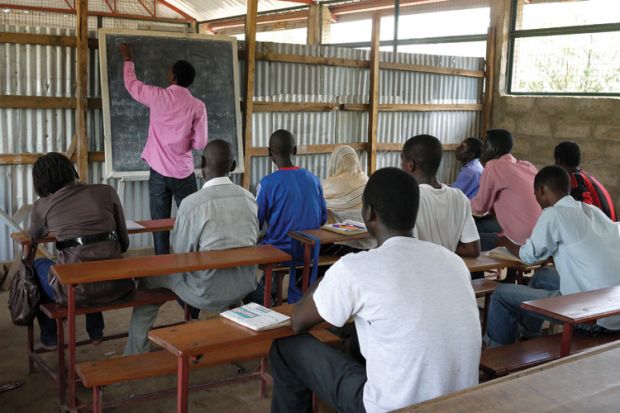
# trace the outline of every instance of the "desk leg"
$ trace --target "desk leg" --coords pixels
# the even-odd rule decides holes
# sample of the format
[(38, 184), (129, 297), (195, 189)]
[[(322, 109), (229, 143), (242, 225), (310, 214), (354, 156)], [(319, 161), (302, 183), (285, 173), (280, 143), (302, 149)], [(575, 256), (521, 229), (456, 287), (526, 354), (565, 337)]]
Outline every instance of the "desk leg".
[(482, 329), (482, 333), (483, 337), (486, 332), (487, 323), (488, 317), (488, 313), (490, 302), (490, 298), (492, 293), (486, 293), (484, 297), (484, 308), (483, 312)]
[[(68, 312), (67, 316), (68, 328), (68, 379), (69, 399), (68, 401), (70, 410), (75, 411), (77, 406), (76, 391), (76, 377), (75, 373), (76, 355), (76, 326), (75, 311), (76, 307), (75, 296), (75, 289), (74, 285), (70, 285), (68, 289)], [(65, 367), (59, 366), (60, 369)]]
[(177, 413), (186, 413), (188, 410), (188, 398), (189, 376), (188, 372), (189, 368), (189, 357), (183, 356), (178, 357), (178, 367), (177, 400)]
[(267, 308), (271, 308), (271, 303), (272, 281), (273, 270), (272, 272), (273, 266), (270, 264), (264, 266), (264, 294), (263, 301), (264, 299), (263, 305)]
[(63, 406), (66, 404), (66, 394), (67, 390), (66, 375), (65, 368), (66, 370), (65, 353), (65, 336), (63, 322), (61, 318), (56, 319), (57, 331), (57, 349), (58, 369), (57, 382), (59, 394), (60, 405)]
[(569, 323), (565, 322), (563, 326), (563, 329), (561, 345), (560, 357), (564, 357), (569, 355), (570, 353), (571, 344), (573, 332), (573, 325)]
[(313, 245), (309, 243), (304, 243), (304, 265), (302, 277), (302, 293), (305, 293), (309, 286), (310, 278), (311, 254), (311, 249)]

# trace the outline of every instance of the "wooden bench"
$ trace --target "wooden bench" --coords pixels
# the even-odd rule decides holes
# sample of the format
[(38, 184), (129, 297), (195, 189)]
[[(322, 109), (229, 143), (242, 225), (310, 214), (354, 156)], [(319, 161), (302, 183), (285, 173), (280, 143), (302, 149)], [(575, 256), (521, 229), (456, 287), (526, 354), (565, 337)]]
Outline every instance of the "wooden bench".
[[(54, 380), (58, 388), (60, 404), (63, 405), (65, 401), (66, 386), (65, 379), (65, 369), (59, 367), (64, 365), (65, 356), (64, 349), (64, 330), (63, 321), (67, 316), (66, 306), (54, 303), (40, 305), (40, 310), (50, 318), (56, 320), (57, 332), (57, 345), (58, 371), (56, 372), (48, 365), (40, 355), (51, 351), (34, 347), (34, 329), (33, 324), (28, 325), (27, 340), (27, 352), (29, 373), (33, 372), (36, 365), (40, 368)], [(76, 314), (84, 314), (111, 310), (148, 304), (160, 304), (177, 298), (172, 292), (166, 291), (141, 292), (120, 304), (83, 307), (76, 308)], [(127, 230), (130, 235), (152, 232), (169, 231), (174, 227), (175, 218), (164, 219), (136, 221), (139, 226)], [(9, 235), (21, 248), (21, 256), (25, 256), (25, 253), (30, 246), (32, 241), (26, 232), (14, 232)], [(38, 240), (38, 244), (51, 243), (57, 241), (53, 233)], [(126, 337), (125, 333), (104, 337), (104, 340)], [(89, 344), (90, 340), (76, 343), (77, 346)]]
[[(55, 320), (57, 329), (57, 343), (56, 350), (58, 367), (56, 371), (39, 355), (53, 350), (34, 349), (33, 328), (31, 324), (28, 329), (28, 351), (29, 365), (32, 372), (35, 365), (49, 375), (57, 384), (60, 406), (64, 405), (66, 401), (65, 351), (64, 321), (68, 315), (68, 309), (66, 305), (55, 303), (40, 304), (40, 310), (50, 318)], [(128, 299), (118, 303), (94, 306), (80, 306), (76, 308), (76, 315), (95, 313), (151, 304), (159, 304), (178, 299), (172, 291), (162, 288), (150, 290), (138, 290)], [(105, 336), (102, 340), (109, 340), (126, 337), (126, 333)], [(90, 344), (90, 340), (75, 342), (75, 347)], [(185, 320), (190, 319), (186, 313)]]
[[(481, 356), (480, 369), (491, 378), (499, 377), (555, 360), (561, 357), (560, 348), (563, 334), (553, 334), (553, 335), (522, 341), (516, 343), (495, 348), (486, 349)], [(586, 331), (577, 330), (574, 334), (571, 344), (570, 353), (575, 354), (599, 345), (615, 341), (620, 339), (620, 334), (606, 334), (594, 335)]]
[(291, 257), (277, 248), (267, 245), (215, 251), (208, 251), (141, 257), (134, 257), (101, 261), (96, 261), (58, 265), (54, 265), (51, 269), (52, 273), (57, 276), (60, 284), (67, 287), (68, 361), (68, 408), (75, 410), (77, 405), (76, 390), (76, 373), (75, 369), (76, 361), (75, 319), (77, 312), (75, 301), (75, 285), (86, 283), (164, 275), (184, 272), (228, 268), (251, 265), (264, 265), (266, 283), (265, 304), (270, 305), (271, 278), (273, 265), (290, 261)]
[(531, 301), (522, 303), (522, 307), (528, 310), (563, 323), (563, 333), (520, 342), (500, 347), (487, 349), (482, 353), (480, 366), (483, 371), (491, 376), (496, 377), (537, 365), (602, 344), (620, 339), (620, 333), (603, 333), (596, 335), (583, 331), (574, 331), (574, 327), (579, 324), (593, 323), (599, 319), (620, 314), (620, 286), (586, 292)]
[[(165, 350), (136, 355), (121, 357), (100, 361), (80, 363), (76, 367), (77, 373), (85, 387), (93, 389), (93, 413), (99, 413), (103, 410), (104, 404), (102, 398), (104, 386), (125, 382), (177, 374), (177, 357)], [(206, 353), (196, 362), (188, 366), (192, 370), (236, 362), (267, 357), (272, 341), (266, 340), (232, 347), (228, 345), (220, 349)], [(231, 378), (222, 379), (192, 386), (191, 391), (202, 390), (226, 384), (238, 383), (260, 378), (266, 375), (266, 371), (258, 370)], [(116, 407), (129, 401), (148, 400), (169, 396), (177, 391), (173, 388), (139, 395), (132, 395), (130, 399), (115, 400), (105, 402), (105, 407)], [(324, 329), (312, 331), (312, 335), (324, 343), (330, 345), (335, 345), (341, 342), (338, 337)]]
[[(249, 346), (266, 341), (270, 342), (276, 339), (290, 336), (295, 334), (294, 330), (289, 326), (258, 332), (241, 326), (222, 317), (213, 319), (189, 323), (173, 327), (150, 330), (149, 339), (175, 356), (177, 361), (177, 413), (187, 413), (188, 405), (189, 378), (190, 358), (216, 352), (226, 348), (235, 348), (239, 346)], [(264, 394), (265, 386), (271, 379), (267, 372), (267, 359), (262, 357), (260, 366), (261, 394)], [(287, 304), (273, 309), (287, 315), (292, 315), (293, 304)], [(313, 327), (312, 331), (323, 329), (327, 327), (326, 322)]]

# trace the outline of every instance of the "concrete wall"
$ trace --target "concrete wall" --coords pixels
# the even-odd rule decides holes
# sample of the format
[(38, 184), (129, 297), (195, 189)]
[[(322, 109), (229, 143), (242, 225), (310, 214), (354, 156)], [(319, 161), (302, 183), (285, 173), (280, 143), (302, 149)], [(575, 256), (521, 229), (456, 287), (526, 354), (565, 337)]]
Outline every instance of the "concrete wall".
[(531, 161), (539, 168), (553, 163), (553, 152), (555, 145), (564, 140), (572, 140), (578, 143), (582, 150), (582, 168), (599, 179), (609, 190), (618, 208), (620, 203), (620, 98), (570, 97), (509, 96), (505, 93), (507, 86), (505, 80), (507, 58), (510, 0), (493, 0), (491, 8), (491, 24), (495, 26), (497, 31), (495, 88), (492, 124), (494, 128), (504, 128), (512, 131), (515, 137), (515, 156)]

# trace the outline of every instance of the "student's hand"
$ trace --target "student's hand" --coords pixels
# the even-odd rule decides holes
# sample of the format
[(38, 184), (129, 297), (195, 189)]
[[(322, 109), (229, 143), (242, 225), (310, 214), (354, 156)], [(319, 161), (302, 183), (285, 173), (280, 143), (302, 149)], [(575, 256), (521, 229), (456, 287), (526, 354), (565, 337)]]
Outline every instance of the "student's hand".
[(514, 243), (509, 239), (509, 238), (504, 235), (500, 235), (498, 238), (497, 243), (498, 246), (507, 248), (514, 245), (518, 245)]
[(519, 244), (515, 243), (507, 237), (504, 235), (500, 235), (498, 238), (497, 245), (500, 247), (504, 247), (514, 255), (518, 257), (519, 257), (519, 251), (521, 247)]
[(125, 61), (132, 61), (132, 55), (131, 50), (127, 44), (123, 43), (118, 46), (118, 48), (120, 53)]

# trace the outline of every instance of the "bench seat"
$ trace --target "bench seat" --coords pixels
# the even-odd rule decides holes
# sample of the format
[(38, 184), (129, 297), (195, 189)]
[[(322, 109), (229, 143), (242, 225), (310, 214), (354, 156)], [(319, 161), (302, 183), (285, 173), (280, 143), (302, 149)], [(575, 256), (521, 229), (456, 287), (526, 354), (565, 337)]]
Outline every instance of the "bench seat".
[[(166, 350), (152, 352), (97, 361), (85, 362), (76, 365), (76, 371), (85, 387), (105, 386), (117, 383), (177, 374), (177, 357)], [(205, 368), (223, 364), (265, 357), (268, 353), (271, 345), (271, 341), (262, 341), (220, 350), (205, 354), (198, 362), (190, 365), (191, 369)], [(321, 329), (311, 332), (315, 337), (324, 343), (331, 345), (339, 343), (340, 338), (326, 330)]]
[[(484, 351), (481, 356), (480, 369), (491, 377), (498, 377), (536, 366), (560, 358), (560, 347), (562, 334), (553, 334), (553, 335), (541, 337), (495, 348), (489, 348)], [(594, 347), (620, 339), (620, 333), (605, 333), (597, 335), (581, 330), (575, 330), (571, 346), (571, 355)]]
[[(174, 300), (178, 297), (170, 290), (161, 288), (156, 289), (142, 290), (136, 290), (131, 298), (118, 303), (89, 306), (80, 306), (76, 307), (76, 315), (89, 314), (99, 312), (103, 312), (131, 307), (135, 307), (144, 305), (165, 303), (165, 302)], [(62, 319), (67, 318), (67, 306), (63, 304), (55, 303), (40, 304), (41, 311), (50, 318), (55, 319)]]

